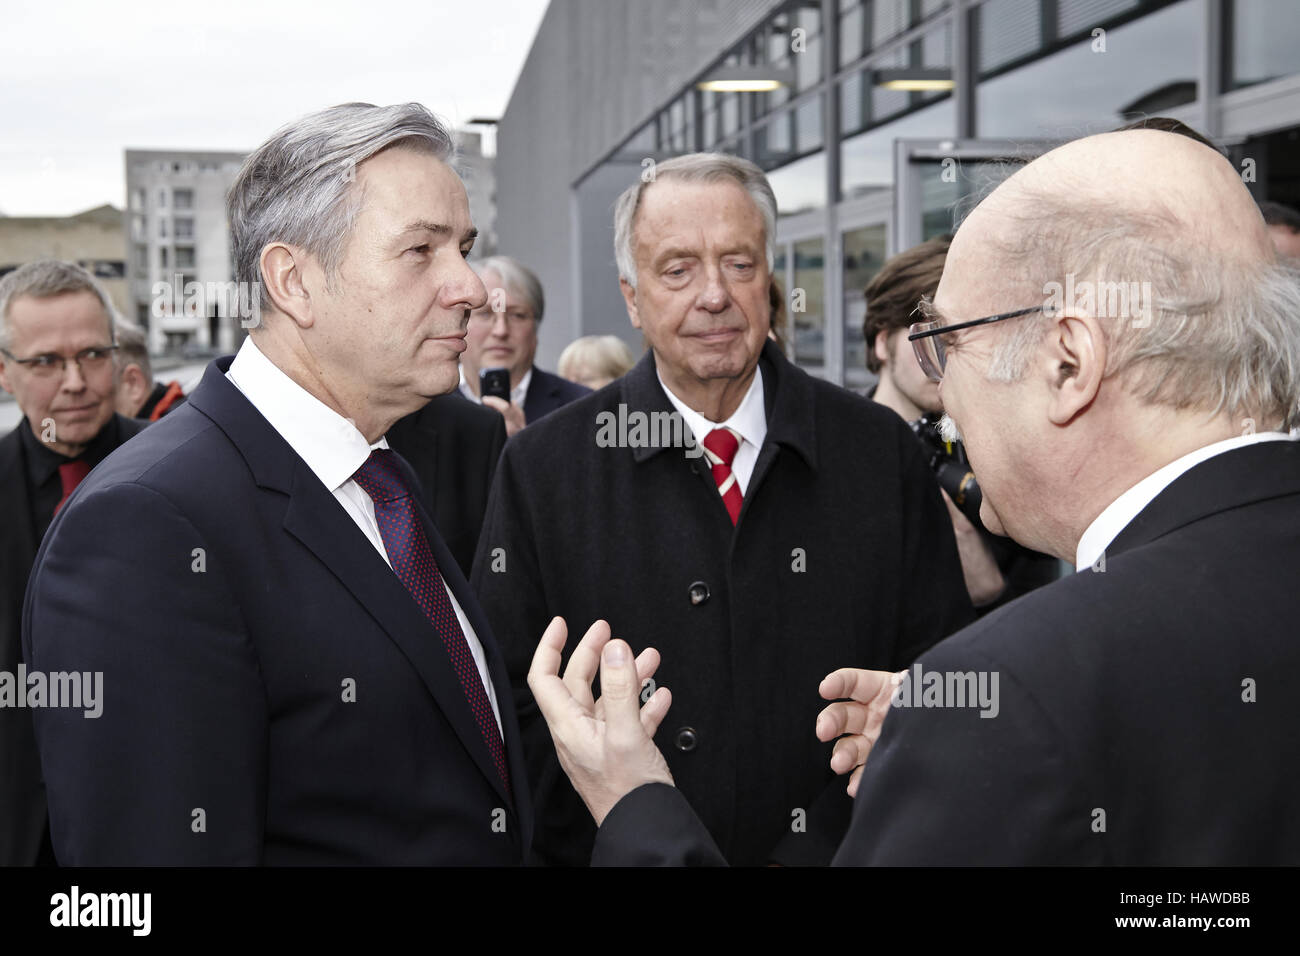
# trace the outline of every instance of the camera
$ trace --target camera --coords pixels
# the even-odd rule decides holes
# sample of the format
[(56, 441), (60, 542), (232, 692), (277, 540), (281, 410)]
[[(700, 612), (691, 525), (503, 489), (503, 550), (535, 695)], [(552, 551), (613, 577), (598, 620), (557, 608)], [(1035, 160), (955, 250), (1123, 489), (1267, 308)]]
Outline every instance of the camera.
[(943, 413), (927, 413), (909, 425), (920, 440), (928, 456), (928, 463), (940, 486), (949, 496), (957, 507), (975, 527), (983, 529), (979, 516), (982, 493), (960, 443), (948, 443), (941, 437), (938, 423)]

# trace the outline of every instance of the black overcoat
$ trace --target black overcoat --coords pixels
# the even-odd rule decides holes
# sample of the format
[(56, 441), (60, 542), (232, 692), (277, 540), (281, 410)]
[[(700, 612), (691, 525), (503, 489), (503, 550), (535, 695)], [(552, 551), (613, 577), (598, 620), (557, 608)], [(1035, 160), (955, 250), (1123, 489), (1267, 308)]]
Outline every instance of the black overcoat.
[(656, 737), (676, 780), (732, 863), (827, 863), (847, 824), (851, 803), (829, 769), (830, 746), (814, 738), (820, 679), (839, 666), (896, 669), (972, 619), (950, 521), (919, 445), (905, 423), (889, 410), (799, 370), (770, 343), (761, 358), (768, 430), (734, 528), (704, 459), (681, 447), (607, 447), (609, 415), (673, 412), (649, 353), (622, 379), (545, 417), (508, 441), (496, 476), (475, 561), (473, 585), (505, 652), (520, 714), (538, 811), (537, 852), (548, 862), (587, 863), (595, 827), (556, 762), (548, 731), (526, 686), (526, 675), (536, 644), (553, 614), (568, 620), (570, 649), (594, 620), (602, 618), (637, 651), (655, 645), (664, 659), (655, 680), (670, 687), (674, 702)]

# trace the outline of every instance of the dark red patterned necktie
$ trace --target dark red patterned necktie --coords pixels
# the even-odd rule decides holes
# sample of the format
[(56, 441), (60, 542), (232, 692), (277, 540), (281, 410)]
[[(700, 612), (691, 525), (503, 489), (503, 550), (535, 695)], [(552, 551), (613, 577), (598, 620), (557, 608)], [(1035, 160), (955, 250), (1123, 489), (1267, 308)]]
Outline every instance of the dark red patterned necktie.
[(479, 672), (426, 538), (408, 488), (392, 451), (376, 448), (352, 478), (374, 502), (376, 520), (391, 566), (430, 622), (446, 648), (494, 763), (509, 793), (510, 785), (503, 741)]
[(91, 469), (88, 463), (79, 459), (75, 459), (59, 464), (58, 468), (62, 489), (62, 496), (55, 508), (53, 514), (57, 515), (75, 489), (88, 474)]
[(737, 523), (743, 502), (743, 497), (736, 477), (731, 466), (740, 444), (741, 439), (737, 433), (729, 428), (721, 427), (713, 429), (705, 438), (703, 444), (709, 461), (712, 466), (712, 473), (720, 494), (734, 525)]

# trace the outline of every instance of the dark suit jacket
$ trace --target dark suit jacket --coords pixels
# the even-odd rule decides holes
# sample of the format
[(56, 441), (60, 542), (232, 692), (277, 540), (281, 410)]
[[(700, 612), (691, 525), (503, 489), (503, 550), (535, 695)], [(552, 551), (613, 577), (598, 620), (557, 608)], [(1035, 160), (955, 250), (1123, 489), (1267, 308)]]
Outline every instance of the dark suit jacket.
[(465, 575), (469, 576), (493, 477), (506, 437), (504, 418), (496, 411), (465, 400), (459, 393), (436, 397), (422, 409), (396, 422), (386, 435), (391, 447), (407, 459), (419, 477), (424, 495), (423, 500), (437, 528)]
[(498, 698), (515, 793), (507, 795), (446, 651), (406, 589), (337, 501), (250, 402), (224, 377), (230, 358), (213, 363), (190, 400), (99, 466), (62, 510), (45, 539), (27, 596), (23, 642), (32, 666), (45, 670), (103, 671), (103, 716), (88, 721), (78, 711), (42, 710), (34, 714), (56, 853), (64, 864), (511, 864), (521, 861), (530, 840), (530, 809), (520, 743), (503, 662), (489, 628), (457, 566), (421, 507), (421, 516), (435, 558), (484, 646)]
[[(25, 461), (20, 430), (29, 426), (25, 419), (0, 441), (0, 670), (14, 675), (21, 656), (22, 599), (39, 545), (34, 536)], [(0, 865), (31, 865), (36, 862), (45, 827), (46, 807), (31, 720), (31, 710), (0, 707)], [(148, 424), (116, 416), (116, 425), (121, 442), (128, 440)]]
[[(1294, 579), (1300, 563), (1300, 443), (1275, 441), (1226, 452), (1190, 469), (1153, 500), (1106, 550), (1105, 571), (1085, 571), (1032, 592), (942, 643), (919, 660), (926, 672), (998, 672), (1001, 705), (995, 719), (968, 708), (894, 708), (864, 770), (850, 831), (835, 859), (836, 864), (933, 865), (1295, 865), (1300, 862), (1300, 732), (1300, 643), (1296, 638)], [(607, 863), (697, 863), (722, 861), (680, 794), (661, 784), (630, 793), (607, 818), (600, 831), (595, 859)]]
[(769, 345), (761, 358), (768, 427), (736, 528), (732, 524), (703, 456), (689, 459), (681, 447), (598, 447), (598, 416), (626, 408), (668, 414), (674, 409), (656, 377), (653, 353), (618, 381), (514, 435), (502, 455), (476, 560), (473, 583), (503, 645), (517, 696), (539, 811), (537, 847), (544, 860), (588, 863), (595, 827), (554, 759), (549, 733), (526, 686), (526, 673), (539, 637), (553, 614), (567, 618), (571, 648), (595, 619), (602, 618), (637, 651), (655, 645), (664, 659), (656, 680), (672, 688), (674, 705), (656, 737), (674, 775), (734, 863), (827, 863), (848, 824), (850, 803), (828, 766), (830, 748), (814, 739), (819, 680), (848, 661), (895, 669), (972, 619), (949, 519), (917, 441), (899, 416), (837, 386), (809, 377)]
[(590, 393), (590, 389), (534, 367), (524, 401), (524, 411), (526, 423), (530, 425), (555, 410)]

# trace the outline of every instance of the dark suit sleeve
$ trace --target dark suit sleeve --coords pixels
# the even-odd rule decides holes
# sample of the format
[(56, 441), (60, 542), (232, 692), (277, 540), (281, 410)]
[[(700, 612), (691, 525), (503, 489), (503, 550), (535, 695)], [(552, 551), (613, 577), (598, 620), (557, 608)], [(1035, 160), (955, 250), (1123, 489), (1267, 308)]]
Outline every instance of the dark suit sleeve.
[(709, 833), (678, 789), (661, 782), (641, 786), (624, 797), (612, 808), (597, 832), (591, 862), (592, 866), (725, 866), (726, 862)]
[(921, 671), (938, 673), (980, 671), (998, 675), (996, 716), (983, 717), (977, 707), (893, 707), (868, 760), (855, 803), (852, 826), (834, 861), (835, 865), (1052, 865), (1066, 860), (1104, 862), (1104, 834), (1093, 831), (1093, 809), (1101, 802), (1075, 770), (1079, 763), (1028, 688), (983, 655), (949, 641), (920, 659)]
[(56, 855), (64, 865), (194, 865), (259, 863), (266, 798), (267, 725), (266, 696), (255, 657), (218, 557), (195, 528), (166, 498), (140, 485), (117, 485), (79, 498), (48, 535), (26, 599), (24, 641), (29, 667), (42, 671), (102, 672), (102, 714), (88, 719), (80, 708), (34, 710)]

